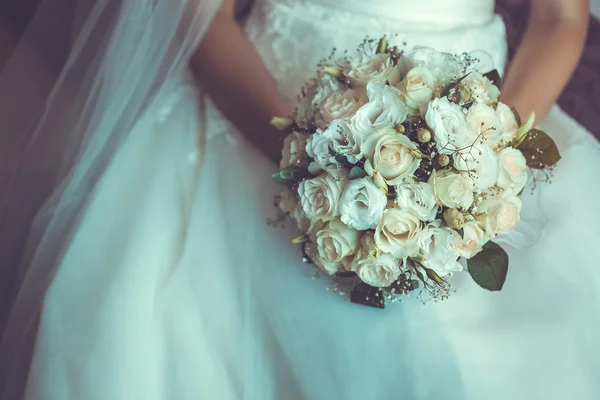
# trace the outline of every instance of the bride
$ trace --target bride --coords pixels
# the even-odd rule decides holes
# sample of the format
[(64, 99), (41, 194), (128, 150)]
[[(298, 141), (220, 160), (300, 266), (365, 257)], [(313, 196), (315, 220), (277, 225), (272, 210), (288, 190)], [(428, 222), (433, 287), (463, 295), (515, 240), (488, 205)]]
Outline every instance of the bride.
[[(550, 184), (540, 184), (534, 193), (525, 192), (520, 236), (507, 239), (504, 244), (512, 265), (503, 292), (485, 292), (460, 273), (451, 278), (457, 292), (444, 302), (423, 304), (414, 297), (381, 311), (353, 304), (328, 291), (325, 280), (315, 280), (290, 239), (297, 234), (292, 227), (272, 228), (265, 221), (274, 215), (272, 200), (280, 189), (270, 179), (282, 143), (269, 122), (272, 115), (289, 115), (300, 88), (332, 48), (354, 50), (365, 36), (397, 35), (393, 40), (454, 53), (484, 50), (501, 72), (506, 60), (505, 30), (491, 0), (258, 0), (242, 34), (233, 21), (231, 1), (191, 1), (106, 0), (76, 10), (72, 50), (23, 157), (22, 169), (29, 165), (27, 160), (52, 159), (45, 146), (58, 136), (69, 168), (61, 184), (35, 219), (0, 353), (2, 398), (39, 400), (356, 399), (546, 400), (571, 398), (581, 400), (600, 399), (600, 214), (597, 210), (600, 145), (588, 132), (553, 105), (579, 59), (586, 30), (587, 1), (533, 0), (529, 29), (504, 81), (502, 101), (515, 106), (523, 116), (534, 110), (544, 130), (556, 139), (563, 157)], [(36, 336), (33, 360), (27, 357)]]

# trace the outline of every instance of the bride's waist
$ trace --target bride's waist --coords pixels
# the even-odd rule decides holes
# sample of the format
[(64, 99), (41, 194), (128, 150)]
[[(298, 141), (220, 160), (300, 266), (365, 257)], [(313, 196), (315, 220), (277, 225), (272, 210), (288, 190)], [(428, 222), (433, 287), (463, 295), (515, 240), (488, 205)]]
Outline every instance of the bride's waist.
[(257, 0), (257, 7), (263, 6), (271, 11), (286, 11), (292, 13), (298, 18), (307, 18), (319, 23), (332, 23), (332, 28), (337, 30), (344, 29), (352, 30), (376, 27), (393, 32), (397, 31), (408, 32), (446, 32), (453, 29), (464, 28), (480, 29), (487, 26), (498, 18), (493, 11), (493, 2), (481, 2), (473, 1), (464, 3), (462, 9), (449, 2), (437, 2), (433, 5), (418, 1), (404, 6), (397, 0), (378, 1), (356, 0)]

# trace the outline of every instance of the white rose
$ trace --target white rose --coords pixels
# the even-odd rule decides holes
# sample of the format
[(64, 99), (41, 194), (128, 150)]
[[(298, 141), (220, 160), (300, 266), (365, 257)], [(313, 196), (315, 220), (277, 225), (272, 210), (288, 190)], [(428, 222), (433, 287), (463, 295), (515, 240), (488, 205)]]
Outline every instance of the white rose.
[(282, 192), (280, 196), (279, 209), (284, 213), (288, 215), (296, 222), (297, 226), (301, 231), (306, 233), (310, 231), (311, 221), (307, 218), (305, 213), (299, 201), (298, 195), (287, 189)]
[(361, 135), (365, 138), (373, 132), (386, 127), (392, 127), (405, 121), (408, 111), (406, 106), (401, 99), (401, 94), (399, 90), (391, 86), (387, 86), (383, 84), (369, 83), (367, 86), (367, 94), (369, 102), (361, 107), (351, 119), (351, 125), (354, 131)]
[(442, 98), (435, 98), (429, 104), (425, 117), (427, 125), (430, 127), (434, 134), (437, 148), (440, 153), (449, 155), (456, 151), (472, 144), (475, 142), (475, 135), (469, 130), (461, 107), (456, 104), (451, 103), (446, 97)]
[(479, 219), (481, 225), (485, 229), (492, 230), (487, 234), (498, 234), (511, 232), (516, 226), (520, 218), (520, 214), (522, 203), (518, 197), (511, 195), (511, 196), (491, 198), (481, 203), (477, 209), (484, 214)]
[(457, 261), (459, 257), (453, 246), (453, 242), (459, 234), (453, 230), (441, 228), (438, 220), (424, 228), (420, 235), (419, 240), (420, 253), (426, 260), (421, 262), (425, 267), (434, 271), (441, 277), (447, 276), (454, 272), (458, 272), (462, 271), (462, 265)]
[[(336, 159), (337, 155), (345, 156), (348, 162), (354, 164), (358, 161), (363, 158), (362, 147), (362, 139), (358, 137), (346, 122), (340, 120), (336, 120), (331, 123), (327, 129), (323, 130), (318, 129), (317, 132), (309, 137), (307, 142), (306, 149), (308, 156), (312, 158), (319, 164), (323, 166), (327, 166), (331, 164), (339, 165)], [(333, 155), (329, 150), (333, 150)]]
[(384, 54), (366, 55), (361, 55), (350, 61), (350, 70), (345, 74), (355, 86), (364, 86), (371, 82), (384, 84), (388, 82), (392, 85), (398, 84), (400, 77), (400, 73), (398, 68), (394, 64), (389, 54), (385, 53)]
[(485, 104), (475, 104), (469, 109), (469, 113), (467, 119), (468, 124), (475, 137), (480, 144), (482, 142), (486, 145), (492, 148), (496, 148), (504, 137), (504, 130), (500, 120), (497, 115), (495, 110), (491, 107)]
[(284, 169), (291, 166), (308, 167), (308, 156), (306, 152), (307, 135), (295, 131), (286, 136), (283, 143), (282, 158), (280, 162), (280, 169)]
[(467, 259), (471, 258), (482, 250), (482, 247), (491, 239), (480, 226), (477, 221), (470, 221), (463, 225), (463, 235), (462, 239), (458, 234), (454, 241), (454, 247), (459, 255)]
[(339, 202), (344, 189), (347, 183), (347, 177), (344, 171), (335, 167), (325, 168), (325, 172), (318, 177), (302, 181), (299, 186), (298, 191), (302, 207), (308, 218), (312, 220), (321, 220), (328, 221), (334, 219), (340, 215), (339, 206)]
[(387, 196), (375, 185), (370, 177), (365, 177), (350, 182), (342, 195), (340, 205), (341, 220), (350, 227), (359, 230), (365, 230), (375, 228), (381, 219), (384, 210), (387, 204)]
[(382, 218), (375, 231), (375, 242), (381, 251), (392, 254), (395, 258), (403, 258), (417, 255), (419, 249), (418, 240), (421, 229), (421, 221), (412, 211), (393, 208), (394, 209), (386, 209), (383, 214)]
[(365, 171), (372, 177), (377, 170), (387, 181), (391, 185), (400, 184), (405, 177), (411, 177), (420, 165), (420, 160), (411, 152), (417, 149), (416, 145), (405, 135), (397, 133), (393, 128), (383, 129), (369, 137), (364, 144), (365, 156), (366, 156)]
[(460, 64), (452, 54), (447, 53), (443, 53), (432, 48), (423, 47), (417, 48), (405, 53), (399, 62), (403, 76), (411, 69), (417, 67), (425, 67), (430, 71), (442, 87), (447, 85), (454, 79), (458, 78), (462, 72), (462, 68)]
[(438, 204), (451, 208), (457, 208), (468, 209), (473, 203), (474, 199), (471, 182), (465, 174), (460, 174), (454, 173), (450, 170), (445, 170), (439, 171), (433, 170), (428, 182), (433, 188), (434, 194), (437, 200)]
[(486, 77), (475, 71), (471, 71), (460, 83), (460, 86), (469, 93), (473, 100), (480, 104), (486, 104), (490, 105), (496, 103), (498, 100), (500, 93), (499, 89)]
[(389, 254), (382, 254), (375, 258), (368, 256), (357, 261), (357, 274), (362, 281), (367, 284), (376, 287), (387, 287), (397, 280), (400, 274), (399, 261)]
[(316, 233), (316, 244), (319, 257), (319, 263), (322, 268), (331, 275), (337, 272), (344, 262), (346, 258), (355, 254), (359, 247), (360, 239), (357, 231), (346, 226), (341, 221), (336, 219), (331, 221), (322, 229)]
[(415, 213), (422, 221), (427, 222), (435, 219), (439, 207), (436, 202), (436, 198), (432, 186), (424, 182), (416, 182), (413, 180), (408, 180), (396, 186), (396, 204), (402, 209), (408, 209)]
[(524, 187), (528, 180), (526, 160), (521, 151), (508, 146), (498, 154), (499, 166), (500, 171), (497, 186), (516, 195), (518, 195)]
[(361, 90), (355, 89), (349, 89), (342, 92), (335, 92), (325, 100), (319, 110), (320, 117), (322, 120), (325, 126), (331, 123), (335, 120), (340, 120), (349, 121), (354, 114), (367, 102), (367, 97)]
[(474, 188), (481, 192), (496, 184), (499, 176), (499, 168), (497, 155), (491, 148), (485, 145), (475, 145), (462, 152), (455, 153), (453, 157), (454, 161), (454, 167), (458, 170), (466, 173)]
[(515, 116), (511, 108), (506, 105), (506, 104), (499, 102), (496, 109), (496, 113), (498, 117), (503, 128), (503, 134), (501, 138), (504, 145), (509, 143), (515, 139), (519, 127)]
[(409, 108), (409, 113), (414, 116), (419, 115), (424, 115), (427, 110), (428, 105), (434, 96), (437, 85), (436, 79), (426, 67), (417, 67), (412, 69), (411, 69), (397, 87), (403, 95), (403, 99), (405, 103)]

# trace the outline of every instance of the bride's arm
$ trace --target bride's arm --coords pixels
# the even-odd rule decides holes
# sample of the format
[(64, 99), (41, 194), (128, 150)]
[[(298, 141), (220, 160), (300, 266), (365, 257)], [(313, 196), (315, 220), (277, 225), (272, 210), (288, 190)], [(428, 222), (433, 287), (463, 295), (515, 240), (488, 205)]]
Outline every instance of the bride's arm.
[(502, 101), (515, 107), (523, 117), (534, 110), (537, 123), (543, 118), (555, 102), (569, 80), (577, 64), (582, 52), (588, 26), (589, 10), (588, 0), (532, 0), (531, 11), (527, 29), (522, 42), (509, 69), (503, 88)]
[(290, 110), (286, 101), (279, 93), (272, 78), (252, 44), (244, 35), (234, 19), (233, 12), (234, 0), (225, 0), (221, 8), (201, 42), (192, 62), (192, 66), (202, 86), (208, 93), (212, 100), (223, 113), (230, 120), (257, 146), (273, 160), (278, 160), (281, 152), (280, 141), (281, 133), (270, 125), (271, 116), (290, 116)]

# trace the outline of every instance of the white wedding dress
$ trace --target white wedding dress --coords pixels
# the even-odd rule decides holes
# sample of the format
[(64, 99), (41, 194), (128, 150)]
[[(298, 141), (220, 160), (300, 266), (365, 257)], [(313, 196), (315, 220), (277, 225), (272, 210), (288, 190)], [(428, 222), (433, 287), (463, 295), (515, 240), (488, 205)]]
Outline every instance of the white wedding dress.
[[(26, 398), (33, 400), (363, 400), (367, 399), (446, 400), (599, 400), (600, 396), (600, 216), (599, 208), (600, 144), (585, 130), (555, 106), (542, 126), (556, 140), (563, 156), (551, 184), (539, 184), (535, 195), (525, 192), (521, 236), (507, 239), (504, 245), (510, 256), (510, 271), (503, 291), (492, 293), (477, 287), (466, 274), (455, 275), (451, 281), (457, 290), (446, 302), (423, 304), (415, 297), (381, 310), (353, 304), (327, 290), (326, 279), (313, 279), (313, 269), (302, 263), (299, 248), (289, 242), (297, 233), (293, 227), (274, 228), (267, 225), (267, 219), (274, 216), (273, 197), (280, 189), (269, 177), (275, 168), (221, 117), (187, 77), (173, 76), (179, 83), (173, 91), (155, 98), (107, 170), (72, 238), (46, 299)], [(485, 50), (501, 71), (507, 54), (503, 21), (493, 13), (494, 0), (258, 0), (245, 28), (284, 93), (291, 101), (331, 48), (354, 50), (364, 37), (398, 34), (393, 40), (455, 53)]]

